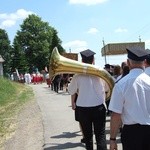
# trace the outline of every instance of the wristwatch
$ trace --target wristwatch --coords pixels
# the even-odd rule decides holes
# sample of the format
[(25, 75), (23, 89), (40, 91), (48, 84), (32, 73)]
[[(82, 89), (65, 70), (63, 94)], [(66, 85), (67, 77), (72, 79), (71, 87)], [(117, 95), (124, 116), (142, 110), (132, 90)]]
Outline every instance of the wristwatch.
[(116, 138), (111, 138), (110, 136), (110, 140), (115, 141), (116, 141)]

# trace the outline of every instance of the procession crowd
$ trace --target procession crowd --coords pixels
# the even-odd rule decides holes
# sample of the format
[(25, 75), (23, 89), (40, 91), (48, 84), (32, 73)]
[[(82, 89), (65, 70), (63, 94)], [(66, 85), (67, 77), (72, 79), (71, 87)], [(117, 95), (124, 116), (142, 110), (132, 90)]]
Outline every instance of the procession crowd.
[(11, 74), (10, 78), (12, 81), (16, 81), (17, 82), (29, 84), (34, 83), (32, 84), (37, 84), (45, 82), (45, 75), (39, 72), (37, 73), (34, 72), (32, 73), (31, 74), (26, 72), (25, 74), (20, 73), (20, 74), (16, 72), (18, 71), (15, 71)]
[[(105, 125), (106, 123), (106, 114), (111, 115), (110, 128), (110, 150), (118, 150), (117, 146), (117, 142), (116, 138), (119, 131), (121, 131), (121, 141), (123, 150), (146, 150), (150, 149), (149, 136), (150, 138), (150, 103), (149, 99), (150, 95), (150, 50), (144, 50), (139, 47), (133, 47), (131, 48), (127, 48), (127, 59), (118, 65), (110, 64), (105, 64), (104, 68), (106, 72), (110, 75), (114, 82), (114, 85), (110, 99), (106, 101), (106, 93), (110, 90), (108, 85), (105, 80), (96, 76), (91, 75), (87, 74), (77, 74), (73, 75), (67, 74), (59, 74), (54, 76), (53, 80), (50, 80), (48, 72), (44, 74), (40, 73), (33, 73), (31, 74), (27, 73), (19, 76), (19, 80), (23, 80), (23, 83), (30, 84), (30, 83), (37, 84), (41, 83), (46, 82), (49, 87), (57, 93), (61, 90), (66, 90), (71, 96), (71, 102), (72, 108), (75, 112), (75, 120), (79, 122), (79, 125), (82, 132), (83, 137), (80, 142), (85, 143), (85, 148), (88, 150), (93, 150), (93, 133), (95, 136), (97, 150), (107, 150)], [(94, 54), (96, 53), (88, 49), (84, 51), (80, 52), (82, 59), (82, 63), (93, 64), (94, 60)], [(12, 80), (16, 80), (16, 76), (18, 79), (18, 74), (16, 70), (16, 72), (10, 76)]]

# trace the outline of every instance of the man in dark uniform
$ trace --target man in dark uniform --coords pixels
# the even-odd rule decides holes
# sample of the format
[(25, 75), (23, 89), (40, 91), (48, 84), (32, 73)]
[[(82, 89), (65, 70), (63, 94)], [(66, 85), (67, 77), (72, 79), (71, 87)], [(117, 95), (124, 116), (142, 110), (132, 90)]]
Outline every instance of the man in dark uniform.
[(54, 91), (58, 93), (59, 87), (60, 75), (56, 75), (54, 78), (53, 82), (54, 90)]
[[(85, 74), (77, 74), (75, 75), (74, 75), (68, 87), (68, 92), (72, 95), (73, 95), (78, 92), (78, 95), (76, 103), (72, 103), (72, 105), (76, 105), (78, 112), (78, 118), (82, 128), (85, 141), (86, 149), (89, 150), (93, 150), (93, 129), (95, 136), (96, 140), (97, 150), (107, 150), (106, 143), (105, 124), (106, 120), (106, 116), (105, 95), (105, 81), (98, 77)], [(90, 64), (94, 64), (94, 52), (88, 49), (88, 50), (83, 51), (80, 53), (82, 58), (82, 62)]]
[(134, 48), (129, 48), (127, 49), (128, 57), (127, 62), (130, 69), (130, 72), (124, 77), (115, 84), (112, 94), (109, 106), (109, 108), (112, 112), (111, 116), (110, 129), (110, 150), (117, 150), (117, 147), (116, 138), (121, 122), (123, 125), (123, 127), (121, 135), (121, 140), (123, 148), (123, 150), (150, 150), (150, 140), (149, 142), (150, 134), (150, 78), (144, 71), (144, 61), (146, 57), (147, 53), (145, 50), (139, 47), (132, 47)]

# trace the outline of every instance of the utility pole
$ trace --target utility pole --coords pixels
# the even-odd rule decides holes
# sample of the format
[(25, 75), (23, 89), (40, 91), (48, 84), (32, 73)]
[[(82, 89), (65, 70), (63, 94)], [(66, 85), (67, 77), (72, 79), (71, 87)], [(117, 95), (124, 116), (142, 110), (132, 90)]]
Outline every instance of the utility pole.
[(71, 53), (71, 48), (69, 48), (69, 53)]
[(105, 64), (107, 64), (106, 53), (105, 45), (104, 38), (103, 39), (103, 44), (104, 52)]
[(139, 42), (141, 42), (141, 37), (139, 35)]

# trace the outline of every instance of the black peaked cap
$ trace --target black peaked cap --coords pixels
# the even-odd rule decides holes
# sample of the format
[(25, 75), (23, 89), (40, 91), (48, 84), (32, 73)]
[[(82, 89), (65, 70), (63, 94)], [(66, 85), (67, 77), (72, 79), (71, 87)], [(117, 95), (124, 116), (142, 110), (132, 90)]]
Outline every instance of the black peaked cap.
[(85, 50), (81, 52), (80, 53), (82, 58), (85, 57), (83, 58), (87, 57), (86, 58), (93, 56), (95, 54), (97, 54), (89, 49), (86, 50)]
[(145, 57), (149, 54), (148, 53), (144, 48), (138, 47), (131, 47), (126, 49), (127, 51), (127, 55), (129, 59), (137, 61), (142, 61), (147, 58)]

